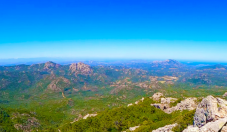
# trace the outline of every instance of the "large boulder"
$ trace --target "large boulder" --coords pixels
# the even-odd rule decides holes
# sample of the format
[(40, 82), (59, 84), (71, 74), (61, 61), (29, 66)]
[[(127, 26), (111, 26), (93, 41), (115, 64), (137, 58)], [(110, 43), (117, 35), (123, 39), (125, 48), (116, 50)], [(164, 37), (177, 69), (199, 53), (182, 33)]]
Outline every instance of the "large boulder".
[(176, 122), (175, 124), (167, 125), (165, 126), (152, 131), (153, 132), (172, 132), (172, 129), (178, 125)]
[(217, 120), (213, 122), (210, 122), (206, 124), (200, 128), (196, 126), (197, 127), (191, 126), (190, 126), (183, 131), (184, 132), (218, 132), (223, 130), (223, 126), (226, 124), (227, 120), (227, 118), (224, 118)]
[(227, 122), (227, 118), (222, 118), (224, 119), (220, 119), (214, 122), (210, 122), (208, 123), (204, 126), (200, 128), (200, 131), (203, 132), (209, 132), (207, 131), (214, 132), (219, 132), (226, 123)]
[(209, 122), (219, 120), (217, 119), (223, 118), (227, 116), (227, 101), (224, 100), (220, 98), (214, 98), (213, 96), (209, 96), (205, 98), (204, 98), (200, 104), (198, 106), (195, 113), (194, 120), (194, 126), (200, 127), (199, 128), (203, 126)]

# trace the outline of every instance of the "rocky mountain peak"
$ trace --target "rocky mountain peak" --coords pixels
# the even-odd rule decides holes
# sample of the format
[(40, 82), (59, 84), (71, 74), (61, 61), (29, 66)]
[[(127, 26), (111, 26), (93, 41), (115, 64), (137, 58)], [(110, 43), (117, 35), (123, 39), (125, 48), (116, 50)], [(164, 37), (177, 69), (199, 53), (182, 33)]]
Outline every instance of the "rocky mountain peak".
[(77, 63), (72, 63), (69, 68), (70, 68), (71, 73), (80, 74), (87, 75), (93, 72), (93, 71), (90, 66), (81, 62)]
[(161, 61), (155, 61), (151, 64), (153, 64), (153, 67), (158, 67), (159, 66), (164, 67), (168, 66), (169, 67), (181, 67), (184, 65), (182, 64), (181, 63), (177, 61), (172, 59), (167, 59), (169, 60)]
[(180, 63), (178, 61), (171, 59), (169, 59), (163, 62), (172, 63)]
[(198, 68), (198, 69), (203, 70), (226, 70), (227, 68), (226, 66), (219, 64), (215, 64), (217, 65), (206, 66)]
[(55, 63), (51, 61), (49, 61), (45, 63), (44, 68), (44, 69), (48, 69), (46, 70), (53, 68), (57, 68), (61, 65)]

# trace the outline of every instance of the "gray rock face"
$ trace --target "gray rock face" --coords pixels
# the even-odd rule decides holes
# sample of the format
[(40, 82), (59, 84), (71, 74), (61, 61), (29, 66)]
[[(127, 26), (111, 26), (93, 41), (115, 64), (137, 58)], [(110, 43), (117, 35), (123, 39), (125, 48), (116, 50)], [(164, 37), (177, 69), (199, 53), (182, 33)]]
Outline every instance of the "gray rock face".
[(169, 108), (169, 104), (151, 104), (151, 106), (153, 106), (164, 111), (165, 110)]
[(188, 98), (184, 100), (179, 103), (174, 107), (166, 109), (165, 112), (167, 113), (171, 113), (175, 111), (179, 111), (178, 110), (180, 111), (187, 110), (192, 110), (196, 109), (197, 105), (196, 100), (198, 99), (194, 98)]
[(87, 75), (93, 72), (93, 71), (90, 67), (90, 66), (80, 62), (78, 63), (74, 63), (70, 65), (70, 69), (71, 73), (75, 73), (75, 75), (80, 74)]
[(170, 107), (170, 103), (174, 102), (178, 99), (169, 97), (166, 98), (163, 98), (163, 94), (161, 93), (155, 93), (152, 97), (152, 99), (156, 101), (160, 101), (161, 99), (161, 103), (151, 104), (151, 106), (153, 106), (159, 109), (164, 110), (169, 108)]
[(170, 113), (169, 114), (175, 111), (180, 110), (180, 111), (187, 110), (192, 110), (196, 109), (197, 105), (196, 100), (198, 99), (194, 98), (188, 98), (182, 101), (175, 106), (170, 108), (170, 103), (174, 102), (178, 99), (174, 98), (161, 98), (161, 103), (157, 104), (150, 104), (153, 106), (162, 110), (166, 113)]
[(214, 122), (210, 122), (206, 124), (206, 125), (201, 128), (200, 129), (201, 132), (209, 132), (207, 131), (214, 132), (219, 132), (226, 123), (227, 122), (227, 118), (222, 118), (224, 119), (220, 119)]
[(174, 102), (178, 99), (170, 97), (169, 97), (165, 98), (161, 98), (161, 103), (164, 104), (169, 104)]
[(227, 116), (227, 101), (224, 100), (219, 98), (214, 98), (213, 96), (209, 96), (205, 98), (204, 98), (200, 104), (198, 106), (195, 113), (194, 120), (194, 126), (200, 127), (199, 128), (203, 126), (209, 122), (219, 120), (217, 119), (223, 118)]
[(185, 130), (182, 131), (185, 132), (199, 132), (201, 130), (197, 127), (195, 127), (191, 125), (192, 126), (188, 126)]
[(183, 131), (184, 132), (218, 132), (222, 130), (224, 131), (226, 129), (222, 129), (225, 127), (223, 127), (226, 123), (227, 122), (227, 118), (224, 118), (217, 120), (214, 122), (210, 122), (203, 126), (201, 128), (197, 127), (190, 126)]
[(162, 98), (161, 97), (165, 96), (161, 93), (159, 92), (157, 93), (156, 93), (151, 97), (154, 101), (158, 101)]
[(152, 131), (153, 132), (172, 132), (172, 129), (178, 125), (177, 123), (175, 124), (167, 125), (165, 126)]

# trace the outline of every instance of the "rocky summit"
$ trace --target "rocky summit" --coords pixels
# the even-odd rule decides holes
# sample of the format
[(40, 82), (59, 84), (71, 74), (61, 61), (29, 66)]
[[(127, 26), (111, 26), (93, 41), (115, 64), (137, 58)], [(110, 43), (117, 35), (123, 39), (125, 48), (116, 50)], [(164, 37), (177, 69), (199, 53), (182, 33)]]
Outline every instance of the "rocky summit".
[(61, 65), (55, 63), (51, 61), (49, 61), (45, 63), (44, 68), (44, 69), (48, 70), (53, 68), (57, 68)]
[(92, 70), (90, 66), (80, 62), (79, 63), (75, 63), (71, 64), (69, 68), (70, 68), (71, 73), (74, 73), (75, 75), (80, 74), (86, 75), (91, 74), (93, 70)]

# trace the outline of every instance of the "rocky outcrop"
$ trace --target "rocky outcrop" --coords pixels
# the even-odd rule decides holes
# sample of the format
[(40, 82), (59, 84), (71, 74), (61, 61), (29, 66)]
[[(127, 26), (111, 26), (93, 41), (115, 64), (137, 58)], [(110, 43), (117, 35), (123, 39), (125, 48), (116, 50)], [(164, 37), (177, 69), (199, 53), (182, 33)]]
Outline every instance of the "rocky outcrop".
[[(139, 102), (143, 102), (145, 98), (143, 96), (142, 99), (139, 100), (135, 102), (136, 106)], [(127, 105), (128, 107), (134, 105), (131, 103)]]
[(227, 125), (227, 101), (223, 99), (219, 98), (216, 98), (212, 96), (206, 96), (208, 97), (204, 98), (198, 106), (195, 113), (194, 118), (194, 126), (190, 126), (182, 132), (226, 132), (227, 130), (226, 123)]
[(155, 101), (158, 101), (162, 98), (160, 97), (164, 97), (164, 95), (162, 93), (158, 92), (159, 93), (155, 93), (151, 98)]
[[(217, 132), (221, 131), (221, 130), (225, 131), (225, 129), (223, 126), (226, 124), (227, 120), (227, 118), (223, 118), (218, 120), (217, 120), (213, 122), (210, 122), (206, 124), (200, 128), (198, 127), (190, 126), (183, 131), (184, 132)], [(222, 129), (224, 128), (224, 130)]]
[(128, 107), (134, 105), (131, 103), (127, 105)]
[(129, 129), (130, 131), (134, 131), (141, 126), (136, 126), (134, 127), (130, 127)]
[(83, 118), (81, 114), (79, 114), (77, 118), (75, 118), (73, 122), (70, 122), (71, 124), (80, 120)]
[(167, 125), (165, 126), (152, 131), (153, 132), (172, 132), (172, 129), (178, 125), (177, 123), (175, 124)]
[(227, 122), (227, 118), (222, 118), (224, 119), (220, 119), (214, 122), (210, 122), (208, 123), (204, 126), (200, 128), (200, 131), (203, 132), (209, 132), (207, 131), (214, 132), (219, 132), (226, 123)]
[(80, 113), (77, 119), (76, 117), (73, 122), (70, 122), (71, 124), (76, 122), (82, 119), (86, 119), (90, 117), (94, 117), (98, 115), (96, 114), (88, 114), (83, 117), (82, 116)]
[(151, 106), (153, 106), (164, 111), (165, 110), (169, 108), (170, 107), (169, 104), (162, 104), (158, 103), (160, 104), (151, 104)]
[(83, 119), (87, 119), (89, 117), (94, 117), (98, 115), (96, 114), (87, 114), (87, 115), (83, 117)]
[(62, 92), (64, 88), (68, 87), (70, 83), (71, 82), (67, 79), (63, 77), (60, 77), (55, 79), (48, 85), (47, 89), (48, 89), (55, 92)]
[(197, 105), (196, 100), (198, 99), (194, 98), (188, 98), (184, 100), (179, 103), (175, 106), (171, 108), (170, 108), (163, 110), (167, 113), (171, 113), (175, 111), (191, 110), (192, 110), (196, 109)]
[(155, 93), (151, 98), (156, 101), (159, 102), (159, 101), (162, 103), (158, 103), (152, 104), (150, 105), (153, 106), (162, 110), (166, 110), (166, 109), (170, 108), (170, 103), (172, 103), (176, 101), (178, 99), (169, 97), (165, 98), (163, 94), (158, 92), (159, 93)]
[(175, 106), (170, 108), (170, 103), (174, 103), (177, 99), (176, 98), (172, 98), (168, 97), (169, 98), (161, 98), (161, 103), (155, 104), (150, 104), (153, 106), (162, 110), (166, 113), (170, 113), (169, 114), (175, 111), (192, 110), (196, 109), (197, 105), (196, 100), (198, 99), (194, 98), (188, 98), (182, 101)]
[(46, 70), (48, 70), (54, 68), (58, 68), (60, 65), (50, 61), (49, 61), (45, 63), (44, 68)]
[(140, 127), (141, 126), (134, 126), (136, 127), (131, 127), (126, 131), (122, 131), (122, 132), (135, 131), (136, 129)]
[(161, 98), (161, 104), (168, 104), (173, 103), (178, 100), (177, 99), (177, 98), (168, 97), (166, 98)]
[(28, 132), (32, 132), (33, 130), (34, 129), (35, 129), (41, 126), (39, 122), (39, 120), (34, 117), (33, 118), (30, 114), (24, 113), (23, 114), (17, 113), (13, 113), (12, 116), (11, 120), (12, 118), (12, 120), (16, 120), (20, 119), (19, 120), (23, 119), (25, 121), (23, 122), (19, 122), (21, 123), (14, 124), (14, 127), (19, 131)]
[(80, 62), (79, 63), (75, 63), (71, 64), (69, 68), (70, 68), (71, 73), (74, 73), (76, 75), (80, 74), (84, 75), (88, 75), (92, 73), (93, 71), (90, 67), (90, 66)]
[(139, 104), (137, 103), (142, 102), (144, 101), (144, 97), (141, 97), (143, 98), (135, 102), (135, 104)]
[(215, 121), (221, 118), (227, 117), (227, 101), (224, 100), (220, 98), (214, 98), (213, 96), (209, 96), (205, 98), (204, 98), (200, 104), (198, 106), (196, 110), (196, 112), (194, 118), (194, 126), (201, 127), (208, 123), (208, 122)]
[(227, 92), (225, 92), (223, 96), (223, 97), (227, 97)]
[(188, 126), (185, 130), (182, 131), (185, 132), (199, 132), (201, 130), (197, 127), (195, 127), (191, 125), (192, 126)]

